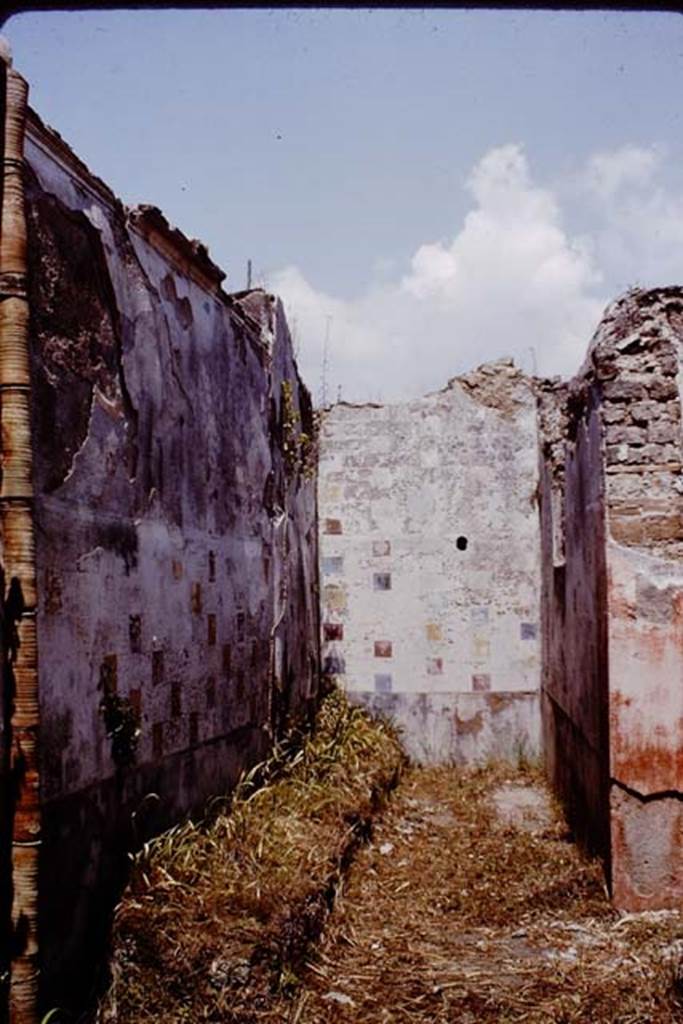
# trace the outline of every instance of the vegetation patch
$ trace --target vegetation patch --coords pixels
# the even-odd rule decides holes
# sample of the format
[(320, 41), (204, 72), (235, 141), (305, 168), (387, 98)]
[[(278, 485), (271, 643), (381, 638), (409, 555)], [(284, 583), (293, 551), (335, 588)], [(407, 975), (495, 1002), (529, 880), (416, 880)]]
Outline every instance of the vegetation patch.
[(398, 740), (390, 728), (350, 705), (336, 689), (324, 699), (313, 732), (302, 741), (291, 738), (278, 746), (270, 760), (248, 773), (229, 800), (200, 825), (188, 821), (145, 845), (133, 862), (130, 884), (115, 914), (110, 988), (97, 1014), (100, 1023), (145, 1024), (190, 1021), (254, 1022), (270, 1018), (297, 989), (310, 944), (319, 937), (334, 902), (336, 891), (359, 846), (371, 836), (373, 819), (398, 781), (404, 759)]
[[(398, 742), (388, 726), (370, 720), (336, 691), (326, 698), (314, 733), (299, 746), (285, 745), (241, 783), (233, 800), (208, 823), (178, 827), (148, 845), (135, 861), (131, 885), (116, 915), (112, 986), (98, 1016), (101, 1024), (220, 1021), (229, 1024), (624, 1024), (683, 1024), (683, 917), (675, 911), (620, 914), (608, 900), (600, 865), (581, 856), (536, 767), (500, 764), (476, 768), (405, 768)], [(401, 774), (401, 784), (390, 802), (385, 799)]]
[(599, 863), (586, 860), (573, 842), (559, 809), (545, 796), (549, 814), (537, 813), (531, 800), (528, 820), (501, 812), (501, 795), (528, 792), (544, 798), (545, 783), (539, 771), (495, 765), (476, 769), (433, 768), (408, 771), (370, 843), (357, 858), (317, 950), (289, 1010), (282, 999), (278, 1021), (311, 1024), (672, 1024), (683, 1021), (683, 916), (673, 911), (621, 915), (608, 900)]

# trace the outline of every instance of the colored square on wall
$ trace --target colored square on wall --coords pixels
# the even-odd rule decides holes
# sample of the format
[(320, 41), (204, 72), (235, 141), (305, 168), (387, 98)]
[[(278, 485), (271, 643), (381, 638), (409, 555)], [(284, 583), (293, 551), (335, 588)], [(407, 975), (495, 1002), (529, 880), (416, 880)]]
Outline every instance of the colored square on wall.
[(99, 681), (99, 686), (104, 695), (109, 695), (116, 693), (118, 689), (117, 654), (108, 654), (103, 659), (100, 666)]
[(472, 688), (474, 692), (483, 692), (490, 691), (491, 687), (490, 679), (490, 675), (482, 673), (483, 674), (472, 674)]
[(486, 624), (489, 620), (489, 610), (487, 606), (471, 607), (471, 621), (476, 624)]
[(376, 591), (388, 591), (392, 589), (391, 573), (375, 573), (373, 576), (373, 589)]
[(153, 758), (160, 758), (163, 754), (163, 723), (154, 723), (152, 730), (152, 736)]
[(62, 608), (62, 583), (61, 578), (57, 572), (48, 568), (45, 573), (45, 609), (47, 613), (54, 613), (59, 612)]
[(321, 563), (322, 573), (325, 575), (329, 575), (342, 574), (344, 563), (343, 556), (324, 556)]
[(337, 651), (333, 650), (325, 655), (323, 666), (323, 674), (335, 676), (338, 675), (345, 675), (346, 671), (346, 666), (344, 657)]
[(181, 715), (181, 690), (179, 681), (174, 681), (171, 686), (171, 718), (179, 718)]
[(440, 625), (436, 623), (426, 623), (426, 632), (427, 640), (431, 642), (437, 642), (443, 640), (442, 631)]
[(223, 673), (226, 677), (229, 676), (231, 669), (231, 648), (230, 644), (224, 644), (222, 648), (222, 665)]
[(327, 583), (323, 587), (322, 602), (323, 606), (327, 612), (342, 614), (347, 611), (347, 596), (345, 587), (339, 584)]
[(339, 519), (327, 518), (325, 521), (325, 526), (324, 533), (330, 535), (342, 535), (342, 524)]
[(343, 640), (343, 625), (339, 623), (324, 623), (323, 628), (323, 635), (326, 642)]
[(391, 551), (391, 543), (387, 540), (382, 540), (378, 541), (373, 541), (372, 546), (372, 552), (374, 557), (382, 557), (390, 555)]
[(141, 643), (142, 623), (140, 615), (131, 615), (129, 618), (129, 635), (130, 649), (132, 653), (141, 653)]
[(537, 638), (537, 625), (534, 623), (521, 622), (520, 635), (522, 640), (532, 640)]
[(238, 666), (235, 675), (235, 698), (238, 703), (242, 702), (244, 698), (244, 685), (245, 681), (244, 670), (243, 666)]
[(382, 673), (382, 674), (374, 674), (374, 688), (376, 693), (388, 693), (392, 692), (392, 678), (391, 674)]
[(198, 581), (192, 584), (191, 591), (191, 609), (194, 614), (201, 614), (202, 608), (202, 590), (201, 585)]
[(374, 641), (374, 657), (391, 658), (392, 656), (392, 642), (388, 641)]
[(440, 658), (429, 658), (427, 661), (427, 675), (439, 675), (443, 674), (443, 660)]
[(130, 690), (129, 697), (130, 705), (135, 715), (138, 722), (140, 722), (142, 715), (142, 693), (140, 688), (134, 688)]
[(164, 650), (156, 649), (152, 651), (152, 679), (153, 685), (157, 685), (164, 681)]
[(490, 640), (486, 634), (476, 633), (472, 638), (472, 654), (475, 659), (482, 660), (489, 658), (490, 654)]

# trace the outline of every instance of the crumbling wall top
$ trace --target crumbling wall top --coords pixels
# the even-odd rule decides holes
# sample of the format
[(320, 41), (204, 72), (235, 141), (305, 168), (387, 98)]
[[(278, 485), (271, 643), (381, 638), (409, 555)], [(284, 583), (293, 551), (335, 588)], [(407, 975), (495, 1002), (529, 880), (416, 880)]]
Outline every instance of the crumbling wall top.
[(537, 381), (541, 443), (544, 456), (556, 479), (562, 480), (565, 464), (589, 408), (598, 407), (601, 426), (607, 521), (612, 539), (624, 545), (645, 548), (658, 555), (678, 557), (683, 550), (681, 499), (683, 491), (681, 409), (681, 391), (683, 384), (683, 288), (632, 289), (611, 304), (594, 334), (581, 370), (567, 384), (557, 381)]
[(28, 106), (26, 131), (27, 141), (38, 147), (63, 167), (65, 171), (81, 185), (109, 207), (115, 207), (119, 202), (114, 193), (104, 181), (96, 176), (78, 156), (58, 132), (44, 122), (32, 108)]
[(498, 360), (485, 363), (470, 372), (452, 378), (448, 381), (447, 390), (458, 386), (473, 400), (498, 411), (505, 416), (514, 416), (529, 399), (532, 381), (516, 366), (511, 358), (502, 358)]
[(226, 275), (210, 258), (207, 246), (199, 240), (189, 238), (175, 226), (171, 225), (161, 210), (153, 205), (141, 204), (128, 210), (127, 220), (129, 225), (145, 238), (182, 272), (196, 279), (210, 290), (218, 291)]
[[(207, 246), (199, 240), (189, 238), (178, 228), (172, 225), (158, 207), (148, 204), (141, 204), (125, 211), (127, 224), (154, 247), (181, 273), (189, 277), (210, 292), (221, 294), (221, 285), (227, 275), (210, 258)], [(110, 209), (124, 209), (123, 205), (112, 190), (80, 159), (59, 133), (45, 123), (35, 111), (29, 108), (27, 112), (27, 142), (51, 161), (59, 166), (67, 176), (88, 194)], [(29, 150), (28, 163), (34, 164)]]

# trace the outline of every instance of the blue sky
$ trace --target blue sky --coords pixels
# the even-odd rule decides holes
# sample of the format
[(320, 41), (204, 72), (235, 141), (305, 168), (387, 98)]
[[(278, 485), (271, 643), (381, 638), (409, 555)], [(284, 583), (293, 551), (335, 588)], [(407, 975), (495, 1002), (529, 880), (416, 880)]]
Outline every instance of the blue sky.
[(282, 295), (294, 330), (303, 374), (317, 395), (324, 337), (329, 336), (327, 393), (351, 399), (396, 399), (442, 386), (447, 378), (483, 360), (511, 354), (523, 368), (565, 374), (577, 368), (605, 303), (630, 285), (681, 283), (683, 242), (683, 18), (667, 13), (402, 10), (285, 10), (36, 12), (15, 15), (2, 28), (13, 49), (15, 65), (30, 81), (32, 105), (127, 203), (152, 202), (189, 235), (201, 238), (228, 274), (228, 288), (245, 287), (247, 259), (252, 258), (256, 280)]

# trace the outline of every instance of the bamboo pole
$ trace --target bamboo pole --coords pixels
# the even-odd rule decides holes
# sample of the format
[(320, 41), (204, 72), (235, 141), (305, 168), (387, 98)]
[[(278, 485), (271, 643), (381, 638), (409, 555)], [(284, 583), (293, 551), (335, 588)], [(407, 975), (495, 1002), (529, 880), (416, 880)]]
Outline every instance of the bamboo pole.
[(0, 425), (2, 433), (2, 479), (0, 485), (0, 529), (2, 533), (4, 570), (8, 588), (4, 615), (14, 622), (14, 636), (4, 654), (14, 680), (14, 707), (11, 723), (11, 768), (16, 798), (13, 810), (12, 851), (12, 923), (18, 950), (10, 968), (10, 1024), (38, 1024), (38, 863), (41, 835), (38, 750), (39, 715), (36, 624), (36, 582), (30, 413), (29, 312), (26, 285), (26, 222), (24, 200), (24, 138), (28, 92), (27, 82), (11, 68), (7, 66), (4, 138), (2, 204), (0, 222)]

